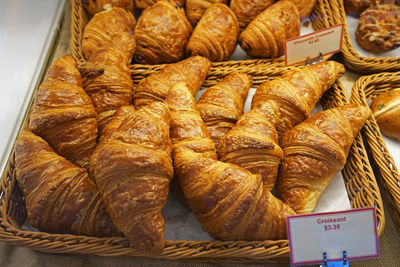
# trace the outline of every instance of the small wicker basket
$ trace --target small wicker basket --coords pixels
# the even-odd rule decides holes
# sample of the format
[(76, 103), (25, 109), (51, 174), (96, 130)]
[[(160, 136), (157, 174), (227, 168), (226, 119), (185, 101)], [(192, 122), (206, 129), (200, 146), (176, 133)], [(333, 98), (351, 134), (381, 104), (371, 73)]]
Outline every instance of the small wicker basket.
[[(285, 62), (283, 58), (276, 59), (255, 59), (218, 62), (213, 62), (212, 66), (208, 73), (209, 77), (221, 77), (225, 76), (233, 71), (240, 71), (247, 68), (252, 68), (256, 66), (262, 70), (268, 69), (269, 73), (279, 72), (280, 68), (285, 67)], [(90, 15), (84, 9), (80, 0), (72, 0), (71, 19), (71, 43), (70, 41), (72, 55), (80, 61), (85, 61), (81, 48), (81, 42), (84, 29), (90, 19)], [(317, 0), (311, 15), (312, 26), (316, 30), (324, 29), (336, 25), (330, 13), (330, 8), (328, 0)], [(150, 73), (158, 70), (164, 66), (163, 64), (153, 65), (134, 64), (130, 66), (135, 75), (133, 78), (135, 84)], [(328, 59), (331, 56), (325, 56), (324, 60)]]
[(347, 25), (346, 15), (344, 7), (343, 0), (330, 0), (330, 9), (332, 10), (331, 14), (335, 24), (345, 23), (344, 31), (342, 47), (342, 52), (344, 59), (345, 64), (347, 68), (359, 73), (369, 74), (374, 73), (386, 71), (400, 71), (400, 57), (387, 57), (383, 58), (373, 57), (365, 57), (360, 55), (353, 47), (352, 43), (350, 39), (349, 32)]
[[(389, 212), (399, 231), (400, 231), (400, 175), (392, 157), (389, 152), (383, 139), (378, 125), (374, 117), (372, 115), (366, 123), (362, 131), (364, 139), (368, 145), (367, 148), (372, 157), (371, 164), (378, 169), (378, 181), (383, 191), (383, 197), (385, 200), (389, 209)], [(394, 73), (383, 73), (361, 77), (355, 84), (352, 90), (351, 102), (357, 103), (363, 105), (368, 105), (367, 100), (372, 100), (378, 95), (395, 88), (400, 88), (400, 72)]]
[[(35, 250), (51, 253), (90, 254), (104, 256), (136, 256), (158, 258), (173, 260), (181, 260), (219, 262), (248, 262), (289, 261), (288, 253), (289, 249), (287, 240), (267, 241), (190, 241), (166, 241), (164, 250), (159, 254), (147, 254), (130, 247), (126, 239), (121, 237), (109, 238), (101, 238), (61, 234), (52, 234), (21, 229), (26, 219), (26, 211), (23, 197), (16, 182), (14, 166), (14, 153), (12, 152), (7, 163), (6, 168), (1, 177), (0, 186), (0, 240), (16, 245), (28, 247)], [(366, 151), (360, 133), (352, 145), (346, 164), (342, 172), (349, 199), (353, 208), (375, 206), (377, 211), (378, 233), (381, 234), (385, 225), (384, 211), (380, 194), (372, 169), (369, 163)], [(343, 89), (340, 83), (336, 83), (323, 97), (321, 101), (322, 105), (325, 109), (343, 105), (348, 102)], [(281, 72), (272, 74), (266, 71), (253, 78), (260, 83), (276, 75), (282, 74), (286, 70), (281, 68)], [(212, 78), (205, 84), (213, 84), (217, 81)], [(249, 70), (250, 74), (255, 70)]]

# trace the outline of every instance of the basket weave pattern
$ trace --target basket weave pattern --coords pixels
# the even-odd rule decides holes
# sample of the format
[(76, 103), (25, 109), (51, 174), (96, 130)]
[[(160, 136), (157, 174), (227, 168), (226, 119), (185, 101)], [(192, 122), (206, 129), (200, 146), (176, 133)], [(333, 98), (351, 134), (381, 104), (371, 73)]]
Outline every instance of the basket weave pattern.
[[(26, 219), (26, 211), (23, 197), (16, 182), (14, 166), (15, 166), (13, 151), (8, 161), (7, 166), (1, 178), (0, 187), (0, 240), (16, 245), (28, 247), (44, 252), (53, 253), (90, 254), (105, 256), (136, 256), (158, 258), (173, 260), (181, 260), (219, 262), (247, 262), (288, 261), (288, 254), (289, 250), (287, 240), (265, 241), (166, 241), (164, 250), (159, 254), (146, 254), (130, 247), (128, 242), (124, 237), (106, 238), (101, 238), (63, 234), (52, 234), (21, 229)], [(375, 206), (377, 211), (378, 233), (381, 234), (385, 225), (383, 206), (378, 187), (364, 147), (361, 135), (359, 134), (352, 146), (345, 167), (342, 171), (352, 208)], [(343, 105), (348, 102), (340, 83), (336, 83), (324, 96), (321, 101), (324, 108), (330, 108)], [(261, 76), (270, 78), (275, 76), (265, 71)], [(267, 79), (258, 78), (261, 83)], [(217, 81), (208, 81), (211, 85)], [(286, 70), (281, 70), (280, 75)]]
[[(372, 115), (365, 125), (362, 131), (365, 140), (368, 145), (368, 151), (371, 153), (373, 161), (371, 163), (375, 164), (377, 169), (379, 170), (378, 181), (383, 189), (383, 196), (389, 208), (389, 212), (399, 231), (400, 231), (400, 175), (392, 157), (389, 152), (383, 139), (378, 125), (374, 117)], [(400, 72), (394, 73), (383, 73), (362, 77), (355, 83), (352, 92), (351, 102), (352, 102), (368, 106), (367, 100), (373, 100), (376, 96), (385, 92), (396, 88), (400, 88)]]
[(372, 57), (365, 57), (360, 55), (353, 47), (352, 43), (350, 39), (349, 32), (347, 25), (346, 15), (344, 7), (343, 0), (330, 0), (330, 6), (332, 18), (336, 24), (345, 23), (344, 31), (342, 47), (342, 52), (344, 60), (346, 67), (356, 72), (367, 74), (388, 71), (400, 71), (400, 57), (388, 57), (384, 58)]
[[(234, 71), (245, 72), (253, 76), (259, 76), (256, 74), (265, 73), (265, 69), (270, 73), (277, 75), (281, 71), (280, 69), (285, 67), (285, 63), (283, 58), (279, 58), (277, 59), (254, 59), (217, 62), (213, 62), (211, 68), (208, 73), (208, 82), (217, 82), (227, 75)], [(83, 35), (83, 31), (89, 20), (89, 15), (84, 9), (80, 0), (72, 0), (71, 19), (71, 41), (70, 43), (72, 55), (79, 61), (85, 61), (81, 47), (81, 42)], [(330, 6), (328, 0), (317, 0), (311, 15), (312, 26), (316, 30), (322, 29), (336, 25), (330, 13)], [(165, 64), (152, 65), (134, 64), (131, 67), (133, 81), (135, 85), (142, 79), (151, 73), (160, 70)], [(206, 80), (206, 86), (210, 86), (214, 84), (207, 84)], [(327, 59), (331, 56), (327, 56), (323, 58)]]

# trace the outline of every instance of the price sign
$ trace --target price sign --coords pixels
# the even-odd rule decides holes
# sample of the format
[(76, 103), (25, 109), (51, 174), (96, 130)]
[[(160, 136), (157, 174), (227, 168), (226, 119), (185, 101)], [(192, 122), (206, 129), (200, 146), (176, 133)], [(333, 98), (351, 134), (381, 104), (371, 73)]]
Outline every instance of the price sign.
[(287, 219), (287, 229), (290, 251), (290, 259), (293, 266), (301, 265), (321, 263), (325, 252), (328, 260), (329, 261), (338, 261), (343, 259), (343, 252), (346, 251), (348, 260), (362, 259), (366, 258), (379, 257), (379, 247), (376, 223), (376, 217), (375, 208), (370, 208), (354, 209), (346, 211), (337, 212), (319, 213), (290, 216)]
[(286, 40), (285, 45), (285, 62), (287, 66), (301, 63), (323, 56), (341, 51), (343, 32), (343, 23), (338, 25), (308, 34)]

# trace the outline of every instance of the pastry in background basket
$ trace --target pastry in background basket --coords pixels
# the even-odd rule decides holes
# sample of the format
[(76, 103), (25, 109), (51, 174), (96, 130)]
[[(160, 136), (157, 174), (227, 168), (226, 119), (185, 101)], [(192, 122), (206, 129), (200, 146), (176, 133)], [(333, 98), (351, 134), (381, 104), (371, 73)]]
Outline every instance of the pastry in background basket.
[(356, 41), (361, 47), (367, 51), (378, 54), (392, 50), (400, 46), (400, 6), (398, 6), (393, 3), (382, 3), (370, 7), (360, 14), (360, 21), (356, 31)]
[(226, 4), (229, 2), (226, 0), (186, 0), (186, 13), (189, 20), (193, 26), (194, 27), (201, 18), (207, 9), (212, 5), (216, 3), (221, 3)]
[(137, 47), (134, 56), (135, 63), (150, 64), (169, 63), (178, 61), (184, 58), (186, 45), (192, 32), (192, 27), (190, 23), (187, 19), (183, 8), (181, 5), (166, 1), (160, 1), (150, 7), (145, 9), (139, 19), (135, 31), (135, 38), (137, 43)]
[(213, 141), (217, 147), (221, 137), (228, 133), (243, 113), (244, 105), (246, 99), (251, 85), (251, 77), (246, 74), (235, 72), (226, 76), (225, 76), (223, 80), (219, 82), (215, 85), (207, 89), (202, 95), (198, 101), (197, 106), (202, 118), (205, 123)]
[(314, 6), (317, 0), (288, 0), (294, 3), (298, 10), (299, 11), (300, 19), (304, 19), (308, 17), (311, 13)]
[(121, 8), (112, 8), (105, 11), (95, 14), (87, 24), (84, 30), (82, 40), (82, 52), (85, 58), (89, 59), (90, 55), (100, 47), (107, 45), (112, 41), (113, 45), (122, 50), (128, 61), (131, 60), (135, 47), (135, 42), (133, 33), (136, 23), (136, 21), (131, 12), (129, 12)]
[(161, 250), (164, 246), (164, 219), (161, 212), (167, 201), (169, 183), (173, 175), (173, 169), (171, 155), (171, 144), (169, 133), (170, 114), (167, 106), (160, 102), (155, 102), (136, 111), (129, 115), (120, 126), (105, 143), (101, 144), (98, 154), (96, 164), (93, 169), (95, 179), (112, 220), (117, 227), (128, 239), (133, 246), (139, 250), (151, 252)]
[(344, 166), (352, 143), (358, 133), (371, 113), (371, 111), (368, 107), (352, 104), (348, 104), (341, 107), (331, 109), (319, 112), (285, 133), (281, 141), (281, 146), (284, 152), (284, 159), (280, 167), (279, 174), (277, 181), (277, 187), (278, 197), (293, 208), (296, 213), (309, 213), (313, 211), (320, 195), (325, 189), (334, 177)]
[(197, 55), (206, 57), (212, 61), (222, 61), (226, 60), (231, 56), (235, 49), (239, 35), (239, 29), (238, 22), (233, 12), (225, 4), (217, 3), (207, 9), (194, 30), (190, 38), (186, 48), (186, 56), (193, 56)]
[(82, 88), (82, 80), (77, 68), (77, 63), (71, 55), (65, 55), (53, 63), (46, 76), (36, 93), (29, 121), (29, 127), (33, 132), (46, 140), (53, 148), (57, 153), (71, 161), (78, 166), (86, 168), (89, 166), (89, 158), (95, 148), (96, 144), (98, 129), (95, 110), (89, 97)]
[(102, 11), (108, 7), (108, 6), (115, 7), (119, 7), (131, 12), (133, 12), (134, 6), (134, 0), (82, 0), (82, 6), (87, 10), (89, 14), (93, 16), (95, 14)]
[(270, 99), (274, 100), (278, 103), (280, 110), (280, 119), (276, 127), (279, 137), (299, 123), (307, 119), (320, 98), (345, 71), (343, 65), (334, 61), (325, 61), (309, 66), (299, 67), (287, 72), (281, 76), (265, 82), (259, 86), (252, 100), (252, 106), (257, 106)]
[[(135, 0), (135, 7), (138, 9), (143, 10), (151, 6), (160, 1), (161, 0)], [(185, 4), (185, 0), (170, 0), (170, 1), (180, 5), (180, 6), (184, 6)]]
[(26, 130), (24, 130), (17, 140), (15, 147), (15, 172), (19, 187), (23, 193), (27, 209), (27, 214), (28, 222), (36, 228), (50, 233), (71, 234), (104, 237), (121, 235), (117, 229), (113, 224), (106, 210), (105, 205), (97, 188), (90, 179), (85, 169), (79, 168), (67, 160), (60, 156), (41, 138)]
[(171, 88), (178, 82), (185, 82), (194, 96), (198, 91), (206, 76), (208, 71), (211, 66), (211, 62), (206, 58), (198, 56), (191, 57), (176, 63), (167, 65), (157, 73), (152, 74), (141, 80), (139, 84), (136, 86), (134, 96), (134, 106), (137, 108), (151, 103), (155, 101), (163, 101)]
[(248, 24), (259, 14), (266, 9), (266, 8), (274, 3), (274, 0), (231, 0), (230, 5), (230, 7), (233, 12), (236, 16), (241, 30), (242, 30), (247, 27)]
[(266, 58), (274, 58), (282, 56), (284, 53), (284, 48), (285, 40), (294, 37), (299, 36), (300, 32), (300, 20), (299, 13), (295, 5), (290, 0), (283, 0), (277, 2), (270, 6), (257, 16), (246, 28), (240, 35), (239, 43), (243, 50), (250, 56)]
[(361, 13), (370, 6), (375, 3), (379, 1), (376, 0), (343, 0), (344, 6), (346, 13), (347, 14), (354, 15), (358, 15)]
[(389, 137), (400, 141), (400, 89), (395, 89), (383, 93), (375, 98), (371, 104), (371, 109), (376, 120), (382, 133)]
[(254, 174), (260, 174), (266, 189), (270, 190), (274, 187), (278, 172), (278, 167), (283, 157), (283, 152), (278, 143), (278, 135), (276, 131), (275, 126), (279, 118), (279, 108), (276, 102), (272, 100), (268, 100), (255, 107), (248, 112), (241, 116), (233, 128), (223, 137), (219, 140), (218, 151), (219, 159), (224, 162), (228, 162), (244, 168)]
[(111, 45), (107, 46), (102, 46), (95, 50), (90, 56), (87, 61), (83, 63), (79, 66), (79, 70), (82, 76), (84, 89), (91, 98), (97, 113), (97, 119), (100, 135), (104, 127), (109, 121), (113, 115), (121, 106), (130, 105), (133, 93), (133, 84), (129, 67), (129, 62), (121, 50)]

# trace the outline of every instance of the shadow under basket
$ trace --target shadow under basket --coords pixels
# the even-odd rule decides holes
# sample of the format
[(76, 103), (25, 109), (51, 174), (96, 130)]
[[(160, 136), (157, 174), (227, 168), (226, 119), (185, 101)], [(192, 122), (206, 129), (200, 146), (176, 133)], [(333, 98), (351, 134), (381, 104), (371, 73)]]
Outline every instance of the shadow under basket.
[[(250, 262), (289, 262), (289, 249), (287, 240), (245, 241), (215, 241), (211, 240), (199, 241), (174, 241), (166, 240), (164, 249), (159, 254), (147, 254), (132, 248), (124, 237), (102, 238), (64, 234), (52, 234), (44, 232), (25, 230), (26, 227), (21, 228), (26, 219), (26, 210), (23, 197), (16, 181), (15, 170), (14, 151), (10, 155), (5, 169), (1, 177), (0, 188), (0, 240), (14, 245), (28, 247), (35, 250), (51, 253), (86, 254), (104, 256), (135, 256), (174, 260), (213, 262), (235, 262), (239, 263)], [(384, 212), (381, 198), (374, 174), (370, 165), (361, 135), (359, 134), (352, 145), (346, 164), (342, 172), (350, 203), (353, 208), (376, 207), (378, 227), (378, 233), (381, 234), (385, 225)], [(323, 97), (320, 102), (324, 109), (340, 106), (348, 103), (342, 85), (338, 81)], [(259, 78), (259, 82), (266, 81)], [(270, 74), (269, 79), (275, 76)], [(29, 108), (25, 114), (29, 114)]]
[[(389, 209), (389, 212), (399, 232), (400, 232), (400, 175), (393, 159), (388, 150), (377, 123), (374, 117), (372, 115), (367, 121), (361, 132), (366, 143), (368, 152), (371, 156), (371, 163), (373, 167), (377, 169), (377, 180), (383, 192), (382, 195)], [(362, 105), (369, 106), (367, 101), (372, 100), (377, 96), (383, 93), (396, 88), (400, 88), (400, 72), (394, 73), (383, 73), (362, 77), (353, 85), (351, 102)]]
[[(279, 73), (281, 68), (285, 68), (285, 62), (283, 57), (279, 58), (271, 59), (257, 59), (235, 60), (219, 62), (213, 62), (208, 74), (209, 77), (217, 78), (217, 80), (221, 80), (225, 76), (234, 71), (244, 72), (250, 74), (255, 74), (266, 69), (271, 73)], [(86, 60), (83, 55), (81, 43), (83, 35), (84, 29), (90, 19), (90, 16), (82, 6), (82, 0), (72, 0), (71, 19), (71, 39), (70, 43), (72, 56), (73, 55), (77, 60), (82, 62)], [(317, 0), (310, 17), (312, 24), (314, 30), (321, 30), (335, 25), (328, 0)], [(140, 80), (152, 73), (161, 69), (165, 64), (150, 65), (146, 64), (132, 64), (130, 67), (134, 84), (138, 84)], [(331, 56), (325, 56), (323, 60), (327, 60)]]

